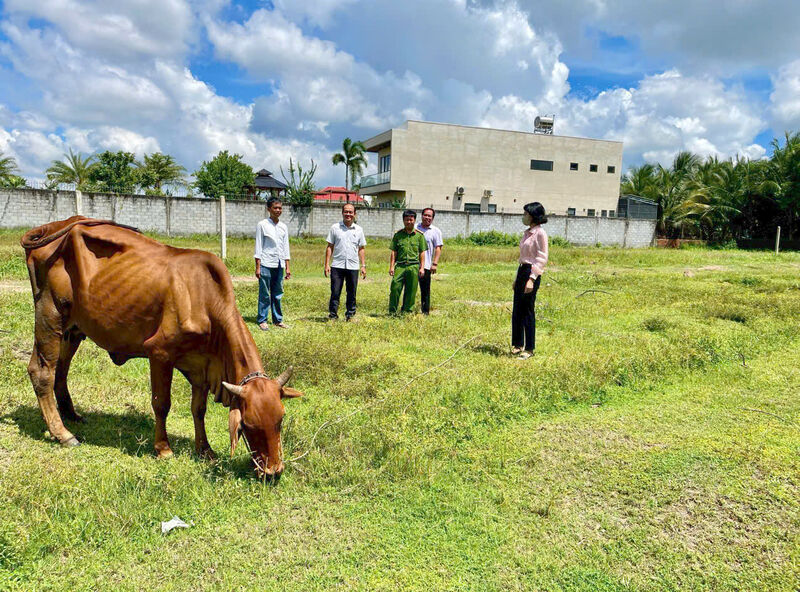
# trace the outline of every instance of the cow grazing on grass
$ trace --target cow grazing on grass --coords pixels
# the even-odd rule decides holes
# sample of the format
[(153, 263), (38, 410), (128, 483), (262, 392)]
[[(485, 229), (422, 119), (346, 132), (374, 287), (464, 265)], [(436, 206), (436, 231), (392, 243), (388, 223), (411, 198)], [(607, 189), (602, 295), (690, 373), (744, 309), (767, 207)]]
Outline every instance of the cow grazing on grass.
[(205, 251), (169, 247), (138, 233), (135, 229), (104, 221), (77, 216), (33, 229), (22, 237), (35, 305), (35, 342), (28, 370), (48, 431), (64, 446), (78, 445), (78, 441), (61, 420), (80, 421), (67, 387), (67, 376), (71, 360), (82, 340), (88, 337), (106, 351), (118, 366), (135, 357), (149, 359), (155, 427), (155, 449), (159, 457), (172, 456), (165, 425), (169, 410), (173, 369), (177, 368), (192, 385), (192, 410), (195, 427), (195, 446), (199, 455), (215, 457), (207, 440), (204, 421), (208, 391), (215, 392), (215, 400), (229, 407), (229, 426), (232, 456), (241, 432), (250, 446), (258, 475), (279, 476), (283, 469), (280, 431), (284, 410), (281, 398), (301, 396), (300, 392), (285, 386), (291, 375), (291, 367), (274, 381), (264, 374), (259, 352), (236, 306), (231, 278), (222, 260)]

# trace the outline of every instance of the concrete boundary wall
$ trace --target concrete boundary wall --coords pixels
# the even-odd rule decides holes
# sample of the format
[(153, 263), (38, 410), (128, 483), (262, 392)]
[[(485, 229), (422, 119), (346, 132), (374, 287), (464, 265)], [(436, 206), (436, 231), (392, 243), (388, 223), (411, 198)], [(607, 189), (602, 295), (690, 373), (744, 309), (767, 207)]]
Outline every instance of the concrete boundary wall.
[[(0, 189), (0, 228), (30, 228), (77, 214), (77, 203), (81, 204), (82, 214), (89, 217), (112, 220), (148, 231), (170, 235), (217, 234), (220, 230), (219, 202), (212, 199), (100, 194), (26, 189)], [(576, 245), (613, 245), (627, 247), (645, 247), (653, 244), (655, 233), (655, 220), (550, 216), (546, 229), (550, 237), (561, 237)], [(511, 234), (522, 232), (522, 214), (469, 213), (443, 210), (436, 213), (435, 223), (447, 238), (494, 230)], [(282, 218), (292, 235), (326, 236), (330, 226), (341, 219), (340, 205), (316, 205), (312, 208), (285, 207)], [(265, 202), (227, 201), (226, 216), (229, 236), (251, 236), (257, 222), (268, 215)], [(358, 212), (358, 221), (368, 236), (387, 238), (402, 226), (402, 210), (361, 208)]]

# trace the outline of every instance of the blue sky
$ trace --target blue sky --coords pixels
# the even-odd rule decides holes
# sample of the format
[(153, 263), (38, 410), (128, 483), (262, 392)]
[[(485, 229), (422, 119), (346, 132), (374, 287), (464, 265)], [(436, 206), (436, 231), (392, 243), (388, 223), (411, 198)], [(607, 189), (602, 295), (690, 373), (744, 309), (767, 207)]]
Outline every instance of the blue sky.
[(761, 158), (769, 154), (772, 137), (800, 128), (800, 18), (793, 2), (775, 0), (769, 4), (737, 0), (709, 3), (692, 1), (576, 0), (558, 3), (529, 0), (288, 0), (233, 2), (222, 0), (4, 0), (0, 14), (0, 152), (15, 157), (24, 175), (36, 178), (69, 148), (86, 153), (105, 149), (172, 153), (190, 172), (223, 148), (241, 154), (251, 166), (277, 171), (291, 159), (319, 162), (318, 184), (342, 184), (345, 172), (329, 163), (345, 135), (362, 140), (411, 118), (529, 131), (536, 115), (556, 113), (556, 134), (613, 139), (624, 142), (624, 168), (644, 161), (669, 163), (678, 150), (691, 150), (705, 156)]

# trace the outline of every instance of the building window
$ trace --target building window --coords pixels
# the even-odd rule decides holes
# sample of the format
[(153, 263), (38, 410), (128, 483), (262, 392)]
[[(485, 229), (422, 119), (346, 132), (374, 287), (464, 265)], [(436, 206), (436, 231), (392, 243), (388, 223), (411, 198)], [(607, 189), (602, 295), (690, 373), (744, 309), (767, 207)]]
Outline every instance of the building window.
[(615, 172), (615, 166), (611, 165), (610, 164), (607, 168), (607, 173), (610, 174), (614, 174)]
[(598, 172), (598, 165), (596, 164), (590, 164), (589, 167), (589, 171), (592, 172)]
[(468, 213), (480, 213), (480, 203), (465, 203), (464, 206), (464, 211)]
[(612, 218), (616, 217), (615, 210), (609, 210), (608, 215), (611, 219)]
[(497, 204), (488, 204), (488, 212), (491, 213), (496, 213), (497, 211)]
[(575, 216), (576, 214), (576, 209), (574, 208), (568, 208), (567, 211), (567, 215), (570, 216)]
[(591, 217), (595, 217), (595, 209), (588, 209), (587, 212), (587, 216)]
[(530, 166), (531, 170), (549, 171), (553, 171), (553, 161), (545, 160), (538, 160), (532, 159), (530, 162)]
[(605, 218), (606, 216), (607, 218), (607, 210), (601, 210), (601, 217)]
[(579, 167), (577, 162), (571, 162), (570, 165), (570, 171), (578, 171)]
[(390, 171), (391, 156), (390, 154), (381, 157), (379, 163), (379, 172), (383, 172)]

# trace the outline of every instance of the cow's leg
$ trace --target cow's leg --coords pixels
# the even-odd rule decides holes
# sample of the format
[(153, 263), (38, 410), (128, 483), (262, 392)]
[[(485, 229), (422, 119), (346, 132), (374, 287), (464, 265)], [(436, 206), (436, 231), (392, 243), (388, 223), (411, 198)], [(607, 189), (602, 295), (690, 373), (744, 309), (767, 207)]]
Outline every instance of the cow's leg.
[(64, 425), (55, 401), (54, 392), (55, 373), (60, 355), (61, 341), (61, 318), (46, 290), (36, 303), (35, 330), (35, 339), (32, 353), (28, 368), (28, 372), (39, 403), (40, 408), (50, 434), (64, 446), (74, 446), (79, 444), (78, 440)]
[(215, 453), (211, 448), (208, 442), (205, 426), (205, 419), (207, 404), (208, 389), (204, 387), (198, 387), (192, 384), (192, 402), (191, 406), (194, 421), (195, 433), (195, 445), (197, 454), (201, 456), (212, 460), (217, 458)]
[(59, 410), (62, 417), (67, 420), (79, 422), (83, 422), (83, 418), (75, 411), (72, 399), (67, 386), (67, 377), (72, 359), (85, 336), (73, 331), (65, 333), (60, 344), (60, 353), (55, 371), (55, 377), (54, 390)]
[(171, 404), (171, 386), (173, 371), (173, 365), (169, 363), (150, 358), (150, 366), (152, 397), (152, 405), (155, 416), (155, 450), (159, 458), (168, 458), (173, 454), (169, 445), (166, 428), (166, 420)]

